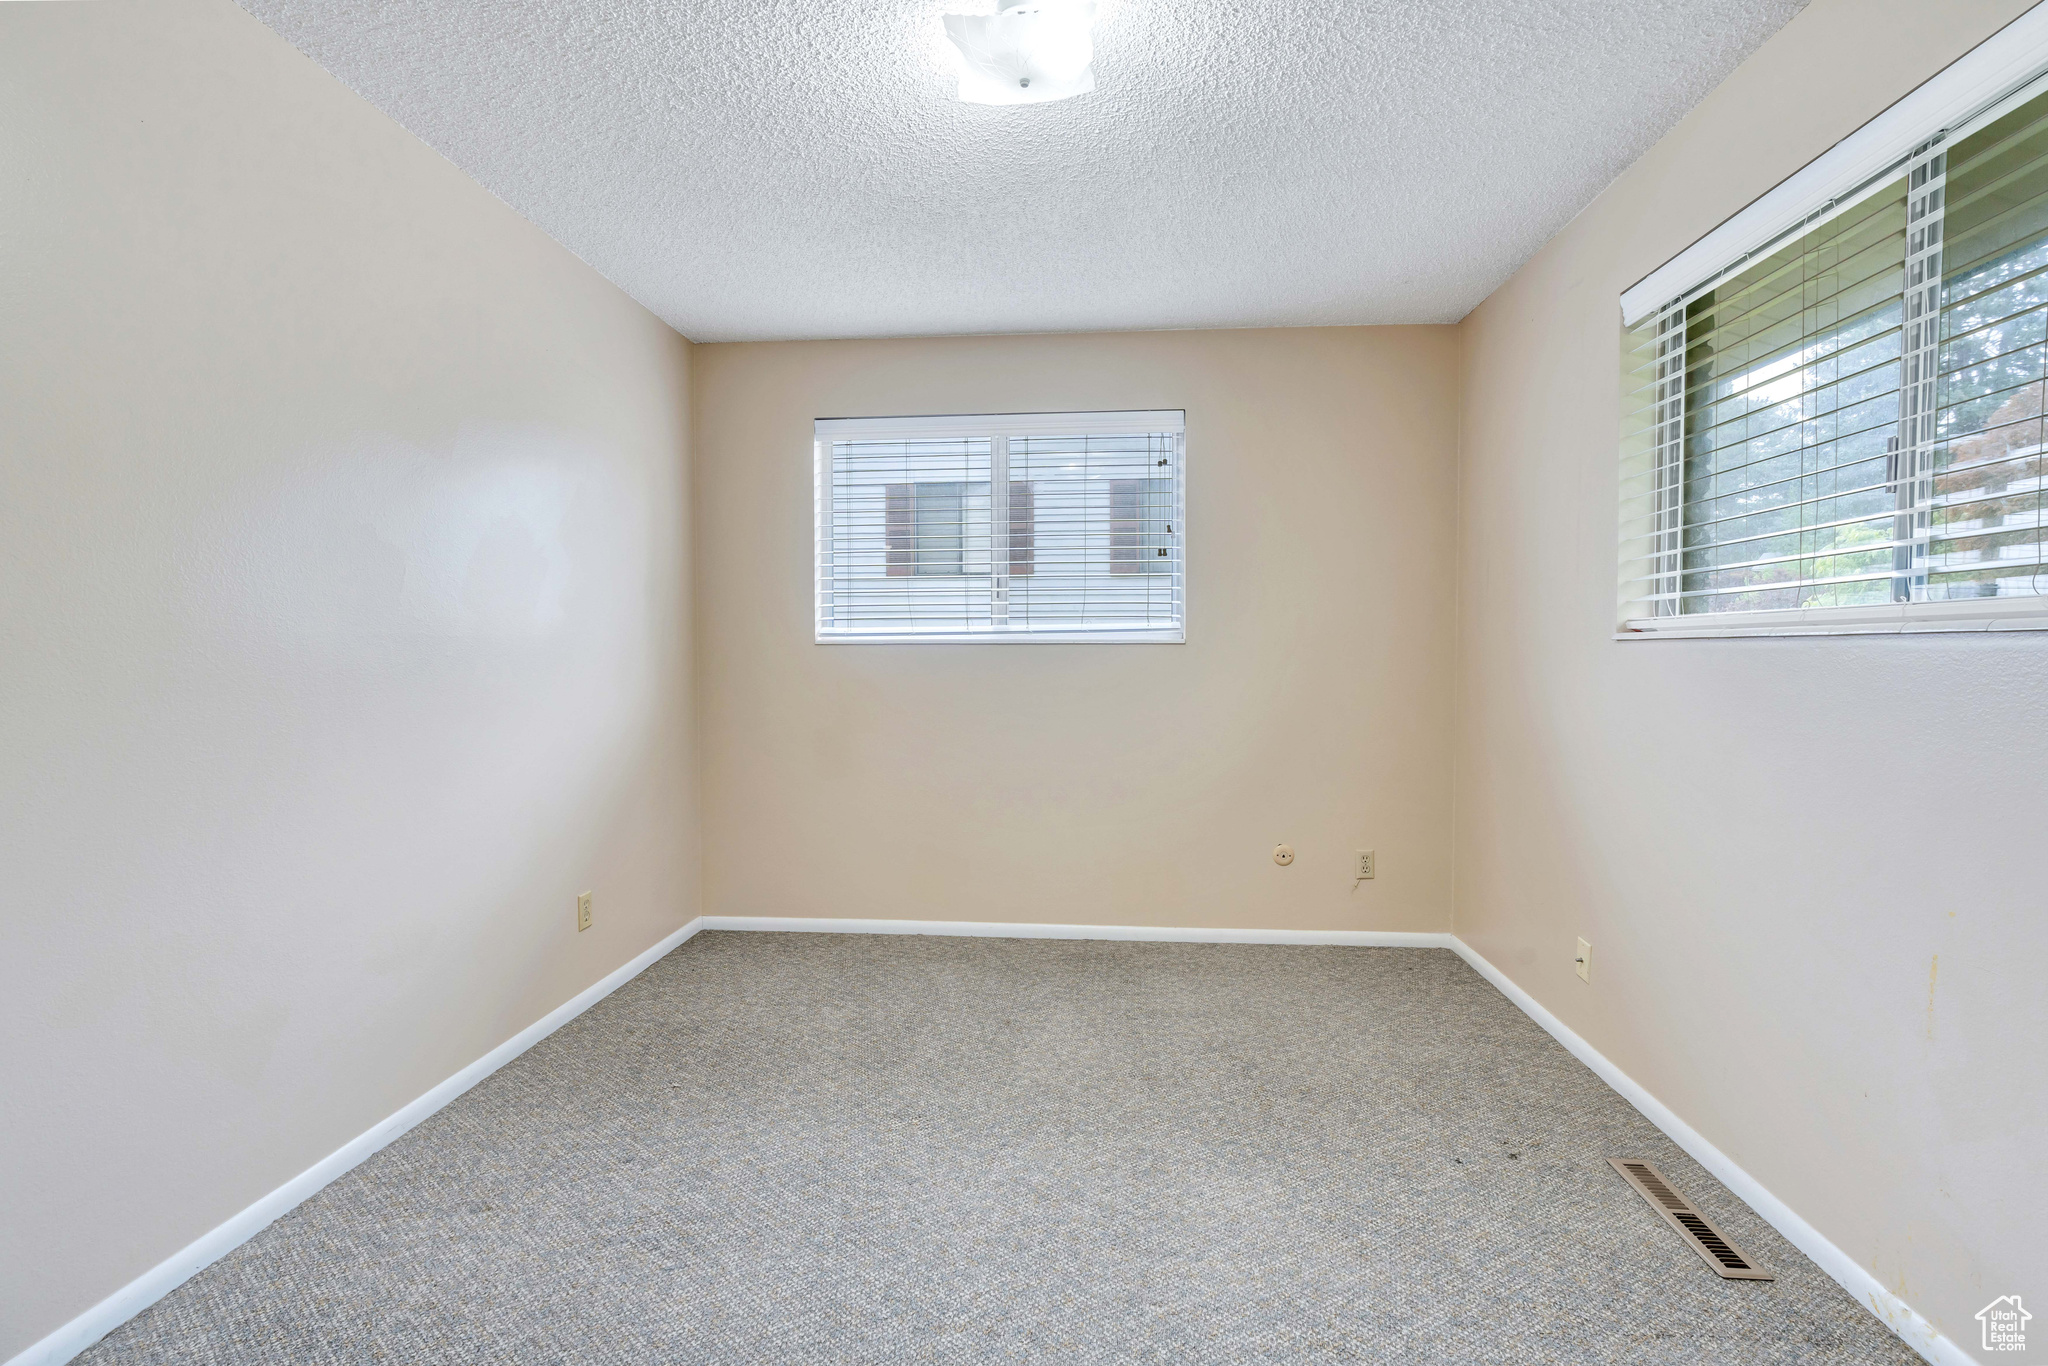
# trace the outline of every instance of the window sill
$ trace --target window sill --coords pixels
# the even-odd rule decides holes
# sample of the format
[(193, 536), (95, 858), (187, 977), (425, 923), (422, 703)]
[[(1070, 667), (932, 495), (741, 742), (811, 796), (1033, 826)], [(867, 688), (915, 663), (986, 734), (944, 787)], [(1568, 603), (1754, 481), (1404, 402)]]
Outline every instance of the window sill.
[(1185, 644), (1185, 631), (1176, 629), (1143, 631), (1101, 631), (1055, 632), (1041, 631), (893, 634), (817, 634), (813, 642), (822, 645), (1013, 644), (1112, 643)]
[(2002, 598), (1827, 609), (1819, 608), (1628, 620), (1612, 637), (1617, 641), (1788, 636), (1901, 635), (1940, 633), (1981, 633), (2048, 630), (2048, 598)]

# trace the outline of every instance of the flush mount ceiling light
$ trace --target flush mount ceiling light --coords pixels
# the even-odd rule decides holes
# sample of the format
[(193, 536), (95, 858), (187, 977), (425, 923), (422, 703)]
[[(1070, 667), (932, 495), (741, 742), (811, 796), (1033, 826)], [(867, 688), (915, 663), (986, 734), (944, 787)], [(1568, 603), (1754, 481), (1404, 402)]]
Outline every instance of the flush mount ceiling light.
[(1095, 11), (1093, 0), (998, 0), (998, 12), (992, 15), (944, 15), (944, 26), (959, 59), (959, 100), (985, 104), (1028, 104), (1062, 99), (1094, 90), (1091, 27)]

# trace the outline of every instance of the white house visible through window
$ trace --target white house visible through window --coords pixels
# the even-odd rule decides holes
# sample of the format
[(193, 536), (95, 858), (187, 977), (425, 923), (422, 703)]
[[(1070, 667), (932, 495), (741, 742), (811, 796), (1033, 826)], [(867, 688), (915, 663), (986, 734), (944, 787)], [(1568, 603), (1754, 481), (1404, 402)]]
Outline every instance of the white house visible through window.
[(1111, 480), (1111, 572), (1121, 574), (1154, 574), (1168, 571), (1172, 547), (1172, 480), (1150, 479)]
[(895, 483), (887, 487), (888, 574), (965, 575), (971, 568), (986, 573), (985, 560), (970, 562), (965, 549), (979, 539), (968, 527), (971, 518), (977, 528), (985, 528), (988, 516), (988, 485), (938, 481)]
[(819, 420), (816, 424), (817, 504), (817, 638), (821, 641), (958, 640), (1178, 641), (1184, 639), (1184, 415), (1178, 411)]
[(2048, 83), (2038, 80), (2013, 92), (1990, 91), (1950, 127), (1929, 127), (1884, 171), (1834, 193), (1802, 223), (1635, 320), (1625, 334), (1622, 602), (1623, 629), (1642, 633), (1703, 628), (1938, 629), (1959, 626), (2047, 625), (2048, 535), (2044, 535), (2044, 363), (2048, 345)]

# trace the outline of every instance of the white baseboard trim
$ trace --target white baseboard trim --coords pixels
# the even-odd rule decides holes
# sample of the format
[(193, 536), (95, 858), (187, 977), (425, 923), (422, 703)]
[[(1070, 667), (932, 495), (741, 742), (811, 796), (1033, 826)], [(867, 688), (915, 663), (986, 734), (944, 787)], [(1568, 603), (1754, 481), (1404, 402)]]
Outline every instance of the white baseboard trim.
[(1100, 926), (1024, 923), (719, 916), (704, 916), (700, 922), (703, 929), (760, 932), (921, 935), (1042, 939), (1289, 945), (1332, 945), (1382, 947), (1455, 947), (1454, 936), (1443, 933), (1375, 931), (1326, 931), (1130, 926)]
[(281, 1186), (10, 1359), (5, 1366), (60, 1366), (80, 1353), (446, 1105), (589, 1008), (698, 932), (702, 922), (693, 919), (590, 987)]
[(1448, 948), (1461, 958), (1849, 1292), (1895, 1334), (1934, 1366), (1976, 1366), (1972, 1357), (1708, 1141), (1463, 941), (1448, 932), (1308, 931), (1065, 925), (903, 920), (705, 916), (689, 922), (565, 1004), (7, 1362), (5, 1366), (60, 1366), (593, 1005), (701, 930), (927, 935), (1159, 942)]
[(1472, 948), (1453, 936), (1451, 946), (1468, 964), (1732, 1192), (1831, 1277), (1906, 1344), (1935, 1366), (1976, 1366), (1972, 1356), (1899, 1297), (1885, 1288), (1871, 1273), (1804, 1220), (1798, 1214)]

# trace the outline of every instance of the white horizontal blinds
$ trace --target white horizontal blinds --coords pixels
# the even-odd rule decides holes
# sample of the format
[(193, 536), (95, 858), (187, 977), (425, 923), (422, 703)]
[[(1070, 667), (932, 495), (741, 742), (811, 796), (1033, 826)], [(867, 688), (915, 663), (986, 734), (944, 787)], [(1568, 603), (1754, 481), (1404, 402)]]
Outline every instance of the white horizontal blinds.
[(2043, 442), (2044, 319), (2048, 319), (2048, 97), (2030, 101), (1956, 143), (1948, 154), (1939, 404), (1924, 483), (1922, 595), (1930, 599), (2031, 596), (2048, 592), (2043, 550)]
[[(1894, 498), (1889, 464), (1898, 425), (1905, 224), (1905, 186), (1901, 181), (1684, 305), (1653, 314), (1630, 338), (1634, 363), (1625, 386), (1625, 422), (1655, 431), (1655, 462), (1632, 471), (1624, 494), (1653, 533), (1624, 548), (1624, 593), (1656, 616), (1890, 600)], [(1674, 375), (1674, 341), (1683, 346), (1682, 377)]]
[(1179, 433), (1154, 432), (1108, 435), (1068, 434), (1009, 437), (1008, 454), (1010, 480), (1031, 490), (1035, 509), (1033, 574), (1010, 583), (1010, 624), (1028, 629), (1127, 630), (1178, 626), (1181, 616)]
[(1686, 358), (1686, 309), (1673, 307), (1656, 319), (1652, 330), (1650, 390), (1649, 394), (1652, 492), (1650, 562), (1640, 567), (1653, 575), (1647, 594), (1657, 611), (1670, 615), (1678, 610), (1682, 565), (1683, 533)]
[(826, 443), (830, 455), (821, 471), (819, 558), (819, 627), (821, 631), (962, 631), (986, 626), (991, 614), (991, 439), (981, 438), (837, 440)]
[(1803, 236), (1655, 311), (1627, 331), (1624, 349), (1622, 594), (1625, 618), (1638, 628), (1721, 613), (1846, 608), (2045, 595), (2043, 386), (2048, 354), (2048, 99), (2035, 84), (1993, 103), (1954, 132), (1932, 129), (1899, 165), (1896, 179), (1838, 204)]
[(937, 418), (821, 420), (818, 425), (818, 635), (820, 639), (990, 639), (1036, 637), (1179, 639), (1183, 620), (1182, 434), (1178, 412)]

